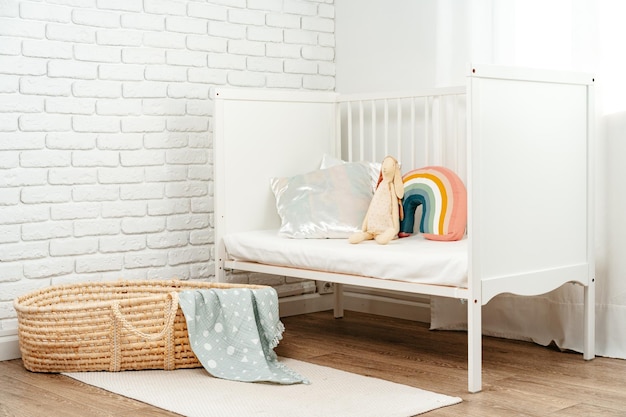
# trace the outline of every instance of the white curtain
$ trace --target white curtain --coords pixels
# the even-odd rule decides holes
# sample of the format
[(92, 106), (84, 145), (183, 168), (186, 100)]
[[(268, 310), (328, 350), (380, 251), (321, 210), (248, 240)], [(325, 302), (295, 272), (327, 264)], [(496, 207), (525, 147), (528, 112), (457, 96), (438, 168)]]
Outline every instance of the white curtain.
[[(445, 85), (464, 83), (464, 63), (473, 62), (585, 71), (594, 73), (596, 77), (597, 146), (596, 155), (596, 353), (601, 356), (626, 358), (626, 215), (626, 195), (624, 187), (626, 151), (626, 56), (622, 53), (626, 30), (622, 20), (626, 14), (626, 3), (621, 0), (471, 0), (462, 3), (454, 0), (439, 0), (437, 13), (437, 49), (436, 70), (438, 84)], [(553, 341), (561, 348), (582, 351), (582, 288), (571, 284), (539, 297), (498, 296), (483, 307), (483, 329), (485, 334), (532, 341), (545, 345)], [(431, 327), (437, 329), (458, 329), (466, 326), (466, 307), (455, 300), (435, 298), (432, 302)]]

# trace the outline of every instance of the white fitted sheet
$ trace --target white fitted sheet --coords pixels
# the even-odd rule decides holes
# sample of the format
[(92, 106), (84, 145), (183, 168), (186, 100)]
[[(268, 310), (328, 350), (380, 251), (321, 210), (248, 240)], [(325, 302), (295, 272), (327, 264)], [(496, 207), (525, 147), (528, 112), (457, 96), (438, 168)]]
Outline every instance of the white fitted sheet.
[(467, 238), (451, 242), (431, 241), (418, 234), (406, 238), (393, 240), (387, 245), (380, 245), (373, 241), (368, 241), (355, 245), (348, 243), (347, 239), (294, 239), (279, 237), (276, 230), (266, 230), (234, 233), (224, 236), (224, 242), (229, 259), (305, 269), (365, 276), (393, 280), (467, 288), (468, 255), (467, 250)]

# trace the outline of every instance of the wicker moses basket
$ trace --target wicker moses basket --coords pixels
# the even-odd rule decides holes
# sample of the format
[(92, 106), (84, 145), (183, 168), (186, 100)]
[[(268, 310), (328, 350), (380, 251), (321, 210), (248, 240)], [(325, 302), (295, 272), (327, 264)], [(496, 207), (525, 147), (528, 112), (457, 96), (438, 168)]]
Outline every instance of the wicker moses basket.
[(130, 281), (92, 282), (48, 287), (17, 298), (14, 303), (18, 318), (18, 335), (23, 364), (29, 371), (42, 372), (114, 371), (149, 369), (166, 369), (193, 368), (202, 366), (190, 348), (185, 318), (178, 304), (178, 292), (183, 290), (238, 287), (261, 288), (260, 286), (171, 280), (167, 281)]

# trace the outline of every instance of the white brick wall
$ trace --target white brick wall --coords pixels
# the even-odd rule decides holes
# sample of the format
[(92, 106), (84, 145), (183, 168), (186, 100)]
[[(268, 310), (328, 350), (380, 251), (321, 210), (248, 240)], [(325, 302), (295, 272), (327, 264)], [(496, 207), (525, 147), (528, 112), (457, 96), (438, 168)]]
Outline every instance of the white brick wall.
[[(212, 115), (211, 87), (224, 85), (276, 88), (334, 90), (334, 0), (220, 0), (198, 1), (170, 0), (64, 0), (44, 1), (0, 0), (0, 216), (0, 329), (16, 327), (12, 298), (46, 285), (88, 280), (133, 279), (211, 279), (213, 274)], [(294, 280), (238, 273), (234, 279), (292, 286)]]

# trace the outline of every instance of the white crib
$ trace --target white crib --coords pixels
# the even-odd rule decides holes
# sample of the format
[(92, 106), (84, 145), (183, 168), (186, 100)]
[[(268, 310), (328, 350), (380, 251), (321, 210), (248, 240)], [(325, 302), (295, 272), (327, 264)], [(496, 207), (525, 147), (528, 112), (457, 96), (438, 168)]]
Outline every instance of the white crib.
[[(393, 94), (342, 94), (319, 92), (231, 89), (218, 89), (215, 94), (214, 172), (216, 277), (223, 282), (227, 270), (252, 271), (335, 283), (335, 317), (343, 316), (342, 289), (343, 284), (468, 300), (468, 390), (477, 393), (482, 387), (481, 307), (498, 294), (507, 293), (529, 296), (543, 294), (570, 282), (584, 287), (584, 359), (594, 358), (593, 152), (593, 78), (590, 74), (557, 71), (477, 65), (469, 67), (466, 86)], [(377, 255), (383, 271), (372, 276), (350, 268), (351, 251), (364, 251), (363, 247), (333, 240), (286, 239), (267, 234), (252, 240), (253, 253), (260, 253), (278, 238), (274, 251), (286, 260), (267, 260), (261, 255), (233, 256), (224, 244), (228, 236), (244, 236), (251, 232), (279, 229), (280, 222), (269, 183), (271, 177), (295, 175), (318, 169), (323, 154), (330, 154), (348, 161), (381, 161), (388, 153), (399, 158), (404, 170), (439, 164), (455, 171), (466, 183), (468, 194), (468, 224), (464, 250), (464, 280), (452, 284), (437, 277), (398, 277), (385, 275), (385, 259), (399, 262), (390, 252), (408, 244), (392, 242), (384, 251), (372, 244), (366, 249)], [(327, 270), (299, 264), (299, 256), (290, 254), (302, 244), (301, 251), (318, 250), (336, 264), (349, 269)], [(421, 253), (445, 247), (449, 242), (429, 242), (426, 249), (413, 249)], [(406, 265), (419, 262), (419, 255), (399, 257)]]

